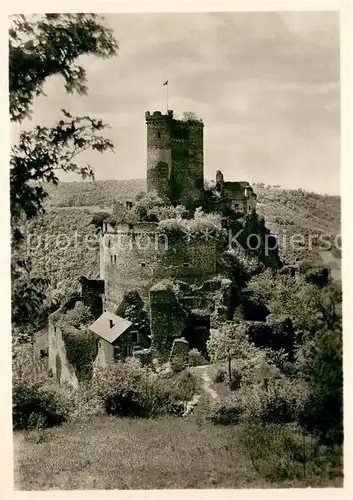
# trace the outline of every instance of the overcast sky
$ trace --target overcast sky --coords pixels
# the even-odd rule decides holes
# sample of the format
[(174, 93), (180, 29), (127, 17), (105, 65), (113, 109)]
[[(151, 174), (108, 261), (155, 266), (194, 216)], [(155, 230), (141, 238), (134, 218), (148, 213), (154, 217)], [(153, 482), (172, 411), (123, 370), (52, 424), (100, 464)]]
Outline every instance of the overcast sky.
[[(109, 135), (115, 143), (115, 154), (107, 153), (102, 156), (90, 153), (85, 157), (95, 169), (97, 179), (118, 179), (143, 178), (146, 174), (146, 128), (144, 114), (146, 110), (166, 110), (166, 88), (161, 85), (169, 79), (169, 108), (177, 112), (192, 111), (204, 119), (205, 177), (213, 180), (217, 168), (222, 170), (226, 180), (244, 180), (260, 182), (335, 194), (340, 192), (340, 110), (339, 21), (337, 13), (287, 13), (240, 13), (173, 14), (106, 14), (106, 22), (113, 28), (120, 47), (118, 57), (108, 60), (85, 58), (89, 89), (88, 96), (67, 96), (61, 80), (52, 79), (44, 86), (47, 96), (37, 100), (32, 122), (36, 124), (53, 124), (63, 106), (74, 113), (100, 117), (112, 126)], [(78, 177), (64, 175), (61, 180), (76, 180)]]

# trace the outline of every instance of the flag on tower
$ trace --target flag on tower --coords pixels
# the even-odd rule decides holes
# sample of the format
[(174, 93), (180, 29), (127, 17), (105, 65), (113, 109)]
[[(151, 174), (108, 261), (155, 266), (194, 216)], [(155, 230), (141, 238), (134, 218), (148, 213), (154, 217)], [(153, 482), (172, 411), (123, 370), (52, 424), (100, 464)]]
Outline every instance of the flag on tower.
[(164, 86), (168, 85), (168, 80), (164, 82), (163, 85)]

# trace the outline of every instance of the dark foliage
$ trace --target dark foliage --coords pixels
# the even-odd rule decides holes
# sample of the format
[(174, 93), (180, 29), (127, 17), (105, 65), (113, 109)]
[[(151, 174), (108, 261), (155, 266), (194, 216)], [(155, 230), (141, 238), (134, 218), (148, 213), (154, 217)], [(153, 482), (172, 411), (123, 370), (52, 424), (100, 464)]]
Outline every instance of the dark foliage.
[(303, 374), (310, 383), (312, 390), (310, 397), (306, 404), (300, 417), (301, 423), (310, 431), (319, 434), (321, 441), (327, 444), (342, 444), (343, 440), (343, 377), (342, 354), (342, 332), (338, 327), (334, 332), (326, 329), (318, 331), (314, 338), (304, 346), (305, 359), (301, 368)]
[(91, 380), (93, 369), (93, 364), (98, 352), (98, 337), (95, 335), (87, 331), (81, 331), (72, 329), (68, 329), (68, 331), (64, 331), (63, 335), (63, 339), (65, 343), (67, 358), (70, 364), (75, 368), (75, 372), (79, 381)]
[(254, 297), (249, 293), (245, 291), (241, 291), (238, 295), (236, 299), (236, 307), (235, 314), (239, 314), (241, 319), (248, 321), (258, 321), (262, 322), (266, 321), (266, 319), (270, 312), (267, 306), (262, 302)]
[(17, 221), (24, 214), (29, 220), (44, 211), (43, 202), (47, 195), (45, 188), (41, 183), (46, 182), (56, 184), (58, 183), (57, 171), (70, 172), (76, 172), (84, 178), (89, 177), (94, 179), (94, 170), (88, 165), (79, 165), (76, 161), (76, 157), (85, 150), (90, 149), (103, 153), (104, 151), (113, 149), (112, 141), (96, 133), (108, 127), (100, 120), (93, 119), (88, 116), (81, 117), (73, 116), (67, 111), (62, 110), (63, 116), (53, 128), (37, 126), (31, 131), (22, 131), (18, 143), (12, 147), (10, 162), (10, 188), (11, 210), (13, 221)]
[(239, 424), (242, 411), (237, 408), (233, 406), (229, 406), (225, 405), (221, 406), (212, 414), (211, 413), (210, 419), (213, 424), (220, 425), (234, 425)]
[(54, 75), (61, 75), (65, 82), (65, 88), (67, 92), (75, 91), (82, 94), (87, 92), (86, 77), (86, 70), (81, 66), (76, 64), (76, 60), (81, 56), (91, 54), (101, 57), (110, 57), (116, 54), (117, 44), (110, 30), (102, 25), (102, 19), (94, 14), (46, 14), (42, 16), (31, 16), (31, 21), (23, 15), (13, 17), (9, 35), (9, 70), (10, 112), (12, 121), (22, 121), (31, 110), (33, 99), (42, 93), (43, 85), (46, 79)]
[(54, 392), (43, 390), (38, 386), (21, 382), (15, 384), (13, 388), (13, 426), (14, 430), (30, 429), (38, 427), (51, 427), (62, 424), (67, 418), (66, 410), (62, 406)]
[(323, 286), (328, 284), (329, 278), (329, 270), (326, 268), (312, 268), (307, 271), (305, 275), (305, 278), (308, 283), (314, 284), (319, 286)]
[(248, 322), (248, 328), (249, 340), (258, 347), (266, 347), (277, 350), (283, 349), (288, 355), (288, 361), (294, 361), (295, 334), (291, 320), (287, 318), (282, 321), (273, 321), (270, 323), (252, 322)]
[[(47, 79), (54, 75), (59, 75), (64, 78), (66, 91), (83, 93), (87, 91), (85, 69), (76, 63), (77, 58), (90, 53), (99, 57), (109, 57), (116, 54), (117, 44), (110, 30), (103, 25), (100, 18), (93, 14), (43, 14), (27, 18), (23, 15), (13, 16), (9, 36), (9, 74), (10, 116), (12, 122), (21, 122), (30, 114), (34, 98), (43, 93), (43, 86)], [(78, 155), (89, 148), (101, 153), (114, 147), (112, 142), (98, 133), (107, 127), (101, 120), (93, 119), (88, 116), (80, 117), (71, 115), (68, 111), (62, 110), (63, 116), (52, 128), (37, 126), (32, 130), (21, 132), (18, 143), (12, 147), (10, 161), (10, 199), (13, 246), (23, 243), (23, 225), (26, 219), (32, 219), (44, 210), (43, 204), (47, 195), (43, 182), (58, 184), (57, 171), (75, 172), (84, 177), (93, 177), (93, 169), (88, 165), (80, 165), (76, 160)], [(13, 319), (18, 322), (33, 320), (40, 322), (41, 313), (38, 307), (42, 302), (46, 283), (36, 278), (17, 285), (12, 297), (14, 308)], [(18, 263), (12, 266), (12, 283), (19, 279)]]
[(142, 404), (139, 400), (138, 395), (131, 391), (124, 394), (112, 394), (107, 396), (104, 402), (105, 408), (106, 413), (109, 414), (122, 417), (137, 417), (142, 418), (150, 416), (150, 409)]
[(93, 217), (91, 223), (97, 227), (98, 228), (102, 228), (103, 221), (104, 221), (108, 219), (110, 215), (108, 212), (97, 212)]
[(55, 309), (56, 303), (47, 299), (47, 290), (49, 283), (48, 278), (42, 278), (31, 275), (31, 263), (29, 259), (23, 260), (19, 259), (11, 264), (12, 278), (11, 296), (12, 302), (11, 317), (13, 325), (21, 332), (31, 335), (36, 331), (43, 327), (47, 319), (49, 313)]
[(225, 371), (221, 369), (219, 369), (216, 373), (214, 378), (214, 382), (217, 383), (221, 383), (225, 381), (227, 375)]

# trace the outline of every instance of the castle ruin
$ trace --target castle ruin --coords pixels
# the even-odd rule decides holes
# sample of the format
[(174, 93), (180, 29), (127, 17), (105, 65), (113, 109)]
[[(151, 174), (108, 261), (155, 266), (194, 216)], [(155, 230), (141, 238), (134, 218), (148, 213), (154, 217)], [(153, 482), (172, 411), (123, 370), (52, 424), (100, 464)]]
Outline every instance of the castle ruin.
[[(100, 281), (81, 279), (81, 300), (92, 305), (96, 320), (89, 329), (97, 338), (97, 353), (95, 364), (104, 366), (122, 358), (148, 350), (152, 356), (167, 361), (174, 339), (185, 338), (191, 347), (196, 347), (207, 356), (205, 347), (209, 332), (211, 311), (219, 310), (227, 320), (232, 318), (232, 307), (231, 303), (232, 283), (221, 275), (219, 265), (220, 250), (213, 239), (188, 241), (181, 239), (167, 241), (163, 234), (158, 234), (158, 223), (111, 224), (103, 222), (100, 233)], [(173, 111), (169, 110), (166, 115), (158, 111), (145, 113), (147, 132), (147, 192), (155, 191), (166, 203), (185, 206), (191, 212), (200, 207), (207, 212), (219, 212), (224, 218), (225, 228), (229, 224), (229, 220), (256, 212), (256, 196), (248, 182), (225, 182), (222, 172), (217, 170), (214, 188), (204, 188), (203, 122), (193, 116), (180, 120), (174, 118)], [(77, 380), (72, 367), (64, 368), (68, 363), (61, 340), (56, 339), (58, 330), (55, 325), (55, 312), (49, 322), (49, 352), (48, 366), (53, 375), (68, 382), (72, 373), (72, 384), (77, 386)], [(149, 331), (141, 331), (121, 316), (124, 312), (122, 306), (131, 296), (138, 297), (139, 309), (149, 315)]]

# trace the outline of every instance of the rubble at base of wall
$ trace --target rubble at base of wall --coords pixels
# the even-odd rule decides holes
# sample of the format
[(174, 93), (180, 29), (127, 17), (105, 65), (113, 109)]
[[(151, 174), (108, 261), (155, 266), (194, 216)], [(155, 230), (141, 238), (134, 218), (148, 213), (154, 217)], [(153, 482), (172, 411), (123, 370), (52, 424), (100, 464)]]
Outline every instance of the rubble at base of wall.
[(188, 364), (189, 344), (187, 340), (183, 338), (178, 338), (173, 341), (173, 343), (170, 356), (170, 360), (173, 371), (180, 371), (184, 369)]

